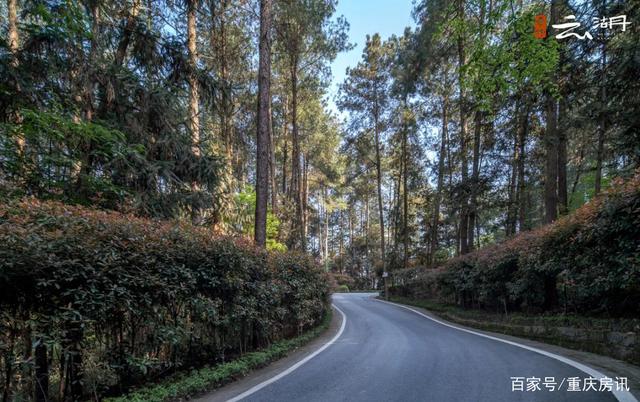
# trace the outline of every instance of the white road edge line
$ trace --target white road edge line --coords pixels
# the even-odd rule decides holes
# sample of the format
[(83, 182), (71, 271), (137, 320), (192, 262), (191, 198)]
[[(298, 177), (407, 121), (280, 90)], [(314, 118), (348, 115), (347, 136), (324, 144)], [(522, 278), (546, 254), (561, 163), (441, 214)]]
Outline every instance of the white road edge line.
[[(374, 298), (375, 300), (409, 310), (423, 317), (442, 325), (461, 331), (508, 344), (538, 353), (545, 356), (552, 358), (574, 367), (595, 378), (600, 378), (607, 377), (602, 373), (590, 367), (565, 357), (556, 354), (532, 347), (514, 342), (467, 329), (458, 327), (428, 316), (412, 308), (403, 305)], [(612, 392), (616, 399), (621, 402), (638, 402), (637, 400), (630, 392), (613, 389)]]
[(337, 334), (328, 342), (314, 352), (282, 372), (240, 394), (233, 398), (228, 400), (228, 402), (236, 402), (251, 395), (265, 387), (277, 381), (291, 373), (307, 362), (312, 359), (334, 343), (342, 334), (346, 326), (347, 318), (343, 311), (334, 304), (331, 305), (342, 315), (342, 321), (341, 326)]

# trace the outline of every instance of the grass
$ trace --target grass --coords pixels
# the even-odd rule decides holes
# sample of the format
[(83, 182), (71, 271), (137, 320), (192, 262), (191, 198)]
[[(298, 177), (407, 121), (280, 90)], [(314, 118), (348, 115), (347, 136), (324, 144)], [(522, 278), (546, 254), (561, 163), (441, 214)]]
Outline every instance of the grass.
[(161, 383), (144, 387), (119, 397), (106, 399), (107, 402), (165, 402), (188, 399), (194, 396), (214, 389), (243, 376), (247, 375), (250, 371), (263, 367), (272, 362), (285, 356), (293, 350), (306, 344), (317, 337), (329, 327), (333, 311), (329, 308), (326, 315), (318, 326), (295, 338), (280, 341), (262, 350), (246, 354), (238, 359), (211, 367), (207, 367), (189, 372), (166, 380)]

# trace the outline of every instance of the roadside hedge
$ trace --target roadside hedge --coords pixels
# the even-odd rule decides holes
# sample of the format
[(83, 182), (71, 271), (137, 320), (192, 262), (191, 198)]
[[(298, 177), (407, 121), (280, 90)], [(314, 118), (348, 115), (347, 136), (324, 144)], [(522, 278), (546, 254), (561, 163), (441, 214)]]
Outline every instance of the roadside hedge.
[(414, 269), (394, 272), (390, 294), (415, 299), (429, 299), (465, 307), (487, 309), (506, 312), (519, 311), (534, 313), (549, 311), (563, 311), (587, 315), (622, 316), (640, 317), (640, 173), (625, 182), (616, 179), (610, 189), (569, 215), (552, 224), (528, 232), (524, 232), (508, 240), (450, 260), (435, 270)]
[(105, 212), (51, 202), (27, 199), (0, 205), (0, 380), (4, 400), (63, 400), (100, 399), (106, 395), (117, 395), (135, 385), (156, 380), (182, 369), (222, 362), (298, 334), (320, 322), (328, 307), (329, 291), (325, 275), (312, 259), (298, 254), (267, 253), (241, 241), (215, 236), (211, 230), (173, 222), (148, 220), (111, 212)]

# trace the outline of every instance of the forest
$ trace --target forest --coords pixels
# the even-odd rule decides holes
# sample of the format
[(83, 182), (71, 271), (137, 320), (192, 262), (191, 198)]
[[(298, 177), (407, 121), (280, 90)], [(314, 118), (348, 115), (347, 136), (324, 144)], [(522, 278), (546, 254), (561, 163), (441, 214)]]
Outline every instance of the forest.
[[(639, 70), (637, 11), (632, 2), (603, 0), (590, 2), (456, 1), (419, 1), (413, 11), (416, 26), (393, 38), (368, 35), (360, 63), (350, 68), (336, 98), (340, 114), (327, 107), (327, 88), (331, 80), (330, 64), (339, 52), (350, 49), (347, 20), (335, 14), (335, 0), (273, 1), (267, 27), (260, 31), (260, 5), (250, 1), (9, 1), (2, 5), (2, 140), (2, 192), (8, 196), (31, 196), (116, 210), (154, 218), (189, 220), (222, 233), (253, 237), (257, 187), (260, 209), (265, 209), (268, 248), (309, 251), (329, 269), (350, 275), (363, 287), (373, 287), (376, 272), (416, 266), (427, 267), (557, 219), (581, 206), (610, 185), (612, 178), (632, 176), (640, 158), (637, 78)], [(545, 40), (533, 36), (534, 16), (547, 13), (552, 21), (569, 14), (577, 15), (592, 32), (593, 40), (555, 39), (552, 27)], [(267, 46), (269, 65), (266, 121), (260, 120), (257, 104), (260, 42)], [(625, 15), (629, 25), (593, 29), (591, 18)], [(269, 134), (259, 142), (258, 127)]]
[[(605, 298), (620, 289), (600, 282), (608, 270), (589, 271), (579, 283), (603, 285), (589, 293), (574, 283), (576, 313), (636, 314), (640, 274), (638, 253), (640, 134), (640, 8), (634, 0), (414, 0), (411, 25), (399, 34), (382, 38), (373, 24), (366, 38), (350, 38), (348, 20), (336, 12), (338, 0), (6, 0), (0, 6), (0, 277), (2, 320), (3, 401), (31, 389), (30, 380), (50, 388), (58, 400), (74, 400), (87, 395), (116, 395), (148, 378), (160, 378), (175, 369), (256, 349), (320, 322), (327, 307), (330, 282), (344, 290), (381, 289), (383, 273), (391, 274), (393, 291), (405, 294), (443, 294), (445, 299), (465, 306), (538, 311), (560, 308), (558, 286), (572, 260), (524, 278), (540, 286), (514, 290), (508, 280), (531, 243), (541, 252), (527, 267), (546, 260), (545, 250), (581, 233), (618, 246), (609, 262), (620, 266), (613, 280), (631, 284), (616, 298)], [(354, 39), (365, 44), (359, 63), (348, 68), (333, 100), (331, 64), (340, 53), (354, 49)], [(465, 266), (482, 271), (488, 265), (501, 288), (473, 289), (482, 280), (468, 276)], [(580, 24), (569, 36), (551, 25), (566, 22), (569, 15)], [(497, 264), (483, 253), (507, 253), (514, 266)], [(92, 363), (93, 387), (77, 385)], [(424, 280), (451, 265), (455, 273)], [(595, 251), (584, 267), (600, 264)], [(84, 361), (79, 358), (81, 342), (89, 348)], [(94, 305), (86, 302), (97, 294), (106, 297)], [(208, 356), (197, 355), (193, 342), (203, 347)], [(137, 324), (155, 316), (136, 334)], [(37, 390), (36, 400), (50, 400)], [(147, 274), (156, 281), (143, 283)]]

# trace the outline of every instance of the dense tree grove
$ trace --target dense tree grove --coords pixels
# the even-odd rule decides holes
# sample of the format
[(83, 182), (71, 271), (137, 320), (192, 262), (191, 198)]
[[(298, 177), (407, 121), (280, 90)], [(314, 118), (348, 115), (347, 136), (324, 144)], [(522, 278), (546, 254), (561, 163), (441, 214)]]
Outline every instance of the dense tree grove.
[[(333, 194), (348, 206), (331, 214), (338, 232), (331, 238), (334, 269), (362, 279), (376, 270), (437, 266), (446, 260), (553, 221), (583, 205), (610, 184), (613, 178), (631, 176), (640, 164), (639, 118), (629, 111), (638, 109), (638, 82), (634, 77), (640, 73), (638, 11), (631, 2), (613, 1), (576, 2), (555, 0), (551, 3), (531, 1), (450, 1), (426, 0), (415, 3), (414, 17), (418, 27), (384, 41), (376, 34), (368, 38), (361, 62), (350, 70), (340, 92), (339, 107), (348, 114), (342, 150), (350, 157), (345, 169), (345, 185)], [(561, 31), (550, 26), (573, 13), (583, 25), (576, 32), (591, 31), (593, 39), (555, 38)], [(548, 36), (539, 40), (533, 35), (535, 15), (549, 15)], [(591, 18), (613, 17), (625, 15), (630, 25), (601, 28)]]
[[(271, 244), (302, 248), (308, 233), (297, 229), (309, 219), (309, 195), (320, 190), (314, 178), (333, 175), (333, 165), (322, 158), (337, 151), (340, 131), (337, 120), (325, 108), (323, 97), (330, 78), (328, 64), (340, 50), (348, 49), (345, 20), (334, 18), (335, 0), (281, 1), (262, 7), (255, 1), (237, 0), (140, 1), (15, 1), (2, 3), (2, 51), (0, 55), (2, 130), (0, 153), (2, 192), (11, 196), (30, 195), (130, 212), (151, 217), (190, 219), (195, 224), (212, 226), (224, 233), (248, 234), (253, 231), (253, 207), (242, 201), (252, 197), (256, 176), (265, 173), (271, 201), (267, 219), (271, 224)], [(270, 63), (263, 113), (269, 132), (257, 143), (258, 48), (262, 42)], [(255, 173), (256, 146), (262, 149), (268, 171)], [(271, 14), (260, 41), (260, 12), (273, 8)]]
[[(349, 69), (335, 102), (347, 118), (343, 121), (328, 108), (326, 97), (330, 76), (329, 64), (339, 52), (349, 49), (347, 21), (335, 15), (335, 0), (257, 2), (244, 0), (164, 2), (120, 1), (8, 1), (2, 5), (1, 108), (0, 178), (4, 194), (53, 198), (156, 217), (188, 219), (226, 233), (250, 236), (256, 229), (267, 247), (312, 251), (330, 268), (374, 286), (377, 271), (415, 266), (433, 267), (446, 259), (552, 221), (585, 203), (617, 177), (630, 175), (639, 164), (638, 107), (638, 12), (629, 2), (604, 0), (590, 2), (554, 1), (418, 1), (414, 7), (415, 28), (393, 37), (368, 36), (360, 63)], [(594, 39), (558, 38), (552, 24), (573, 13)], [(591, 19), (624, 15), (631, 24), (604, 29)], [(546, 39), (533, 36), (535, 15), (549, 15)], [(258, 107), (258, 88), (265, 88)], [(265, 68), (257, 79), (261, 59)]]
[[(365, 38), (361, 61), (347, 70), (335, 100), (339, 114), (329, 105), (330, 66), (340, 52), (351, 50), (348, 21), (336, 14), (337, 0), (10, 0), (0, 3), (0, 199), (4, 205), (30, 205), (33, 197), (57, 205), (79, 204), (87, 211), (104, 210), (149, 221), (168, 220), (200, 233), (252, 239), (267, 250), (309, 253), (343, 285), (363, 289), (379, 288), (383, 271), (401, 278), (477, 258), (478, 249), (494, 243), (520, 244), (523, 234), (562, 219), (617, 183), (616, 177), (632, 178), (640, 163), (640, 8), (630, 0), (415, 0), (413, 14), (414, 26), (386, 39), (373, 31)], [(60, 399), (71, 400), (87, 390), (73, 389), (76, 340), (66, 344), (39, 344), (32, 354), (64, 356), (58, 377)], [(226, 335), (241, 335), (241, 342), (261, 344), (286, 333), (270, 320), (260, 334), (243, 333), (233, 321)], [(557, 307), (557, 272), (534, 277), (544, 294), (541, 309)], [(15, 334), (45, 310), (22, 311), (23, 306), (10, 313)], [(582, 25), (566, 38), (557, 38), (562, 31), (551, 26), (573, 14)], [(482, 304), (477, 293), (462, 295), (454, 285), (447, 297), (470, 304)], [(130, 335), (133, 350), (141, 345), (127, 332), (100, 336), (119, 345)], [(200, 362), (182, 342), (176, 353), (186, 361)], [(521, 299), (508, 301), (502, 293), (488, 304), (505, 299), (505, 310), (524, 306)], [(546, 15), (545, 37), (535, 36), (538, 15)], [(176, 367), (168, 349), (155, 351), (167, 366)], [(576, 305), (591, 305), (596, 290), (576, 298)], [(10, 371), (23, 362), (13, 355), (4, 359)], [(169, 284), (179, 257), (161, 279)], [(224, 345), (234, 353), (242, 353), (247, 344)], [(313, 263), (294, 260), (290, 265), (311, 270)], [(172, 311), (166, 312), (149, 333), (164, 325)], [(13, 214), (11, 230), (19, 231), (23, 222)], [(72, 336), (79, 328), (51, 325)], [(602, 19), (626, 15), (627, 25)], [(29, 215), (39, 229), (50, 221)], [(175, 305), (163, 299), (157, 304), (168, 311)], [(214, 323), (206, 322), (203, 332), (218, 331)], [(129, 366), (114, 371), (122, 378), (128, 375)], [(316, 301), (327, 295), (320, 290), (309, 297)], [(38, 342), (38, 332), (19, 335)], [(100, 384), (101, 390), (116, 393), (111, 385)], [(0, 228), (11, 220), (0, 213)]]

